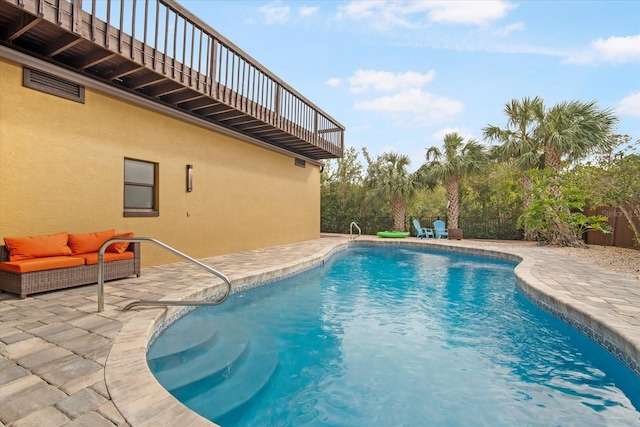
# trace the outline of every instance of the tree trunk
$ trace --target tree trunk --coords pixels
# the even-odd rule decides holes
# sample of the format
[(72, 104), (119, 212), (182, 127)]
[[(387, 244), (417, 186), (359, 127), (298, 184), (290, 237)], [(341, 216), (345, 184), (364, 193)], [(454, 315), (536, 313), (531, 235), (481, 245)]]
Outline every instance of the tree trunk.
[(557, 148), (549, 145), (545, 145), (544, 150), (545, 167), (552, 169), (555, 172), (559, 172), (562, 166), (561, 153)]
[[(562, 198), (562, 190), (560, 186), (557, 182), (553, 182), (550, 186), (550, 193), (552, 198), (558, 201), (558, 206), (554, 209), (557, 211), (552, 215), (552, 219), (551, 223), (554, 229), (551, 233), (552, 237), (550, 240), (550, 244), (562, 246), (573, 246), (575, 247), (584, 246), (584, 244), (576, 234), (570, 225), (561, 218), (568, 217), (570, 213), (567, 207), (562, 206), (561, 202)], [(546, 144), (544, 148), (545, 167), (550, 169), (559, 174), (562, 167), (562, 153), (554, 146)]]
[(636, 226), (633, 220), (633, 216), (640, 218), (640, 205), (636, 206), (630, 206), (629, 212), (622, 206), (618, 206), (627, 220), (634, 234), (634, 241), (636, 246), (640, 247), (640, 232)]
[[(529, 175), (525, 173), (521, 178), (521, 183), (523, 194), (523, 212), (527, 212), (528, 209), (533, 199), (533, 193), (532, 195), (534, 185), (533, 180)], [(528, 229), (527, 225), (523, 223), (524, 241), (532, 241), (536, 240), (536, 236), (530, 231)]]
[(554, 208), (548, 208), (556, 211), (549, 213), (553, 229), (550, 233), (551, 237), (549, 243), (553, 245), (563, 246), (580, 247), (585, 245), (575, 231), (566, 220), (562, 219), (569, 217), (570, 213), (569, 208), (561, 204), (562, 198), (562, 191), (561, 187), (557, 181), (557, 175), (550, 185), (549, 190), (552, 198), (558, 202)]
[[(551, 245), (567, 247), (583, 247), (586, 245), (577, 237), (575, 232), (568, 223), (562, 220), (558, 212), (550, 212), (549, 214), (551, 218), (551, 224), (554, 230), (550, 230), (548, 243)], [(554, 208), (549, 207), (550, 211)]]
[(447, 213), (447, 227), (450, 228), (455, 229), (459, 228), (459, 216), (460, 212), (459, 197), (459, 185), (457, 176), (453, 176), (448, 178), (445, 185), (448, 202)]
[(405, 231), (405, 218), (406, 210), (405, 201), (400, 197), (394, 195), (392, 202), (392, 208), (394, 227), (393, 231)]

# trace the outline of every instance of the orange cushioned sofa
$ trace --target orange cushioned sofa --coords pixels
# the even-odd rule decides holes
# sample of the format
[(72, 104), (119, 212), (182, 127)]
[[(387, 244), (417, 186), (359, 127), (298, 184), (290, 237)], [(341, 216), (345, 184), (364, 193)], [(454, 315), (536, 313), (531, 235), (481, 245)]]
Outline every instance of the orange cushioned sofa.
[[(99, 232), (79, 234), (71, 234), (64, 232), (48, 235), (12, 238), (4, 237), (5, 246), (0, 246), (0, 290), (18, 294), (23, 298), (30, 294), (66, 288), (98, 282), (98, 250), (108, 240), (115, 237), (133, 237), (133, 233), (117, 233), (113, 229)], [(140, 244), (136, 242), (115, 242), (107, 247), (104, 256), (104, 280), (110, 280), (140, 275)]]

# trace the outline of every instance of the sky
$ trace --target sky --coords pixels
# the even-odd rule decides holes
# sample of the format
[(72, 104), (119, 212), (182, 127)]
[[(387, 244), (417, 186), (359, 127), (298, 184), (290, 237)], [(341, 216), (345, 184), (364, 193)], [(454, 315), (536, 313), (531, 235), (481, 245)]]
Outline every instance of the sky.
[(640, 139), (640, 0), (525, 1), (496, 1), (376, 0), (338, 1), (178, 0), (181, 4), (280, 78), (345, 127), (345, 147), (366, 148), (374, 156), (393, 151), (410, 156), (412, 171), (420, 166), (429, 147), (441, 147), (444, 135), (455, 131), (466, 139), (482, 140), (482, 129), (489, 125), (506, 126), (505, 105), (513, 99), (540, 96), (548, 108), (563, 101), (596, 101), (600, 108), (612, 110), (619, 119), (617, 133), (631, 136), (633, 141)]

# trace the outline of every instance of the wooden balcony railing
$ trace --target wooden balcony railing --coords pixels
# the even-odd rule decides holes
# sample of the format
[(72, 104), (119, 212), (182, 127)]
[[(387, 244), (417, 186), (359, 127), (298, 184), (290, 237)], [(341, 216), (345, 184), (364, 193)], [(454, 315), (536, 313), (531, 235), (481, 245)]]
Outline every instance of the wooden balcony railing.
[[(13, 42), (44, 20), (68, 31), (66, 35), (57, 35), (47, 42), (44, 54), (102, 78), (170, 104), (272, 144), (316, 159), (342, 157), (344, 142), (344, 127), (243, 51), (173, 0), (0, 0), (14, 5), (32, 15), (31, 20), (21, 17), (18, 23), (10, 23), (8, 41)], [(87, 50), (87, 43), (93, 44), (97, 50)], [(217, 8), (217, 3), (211, 1), (210, 7)]]

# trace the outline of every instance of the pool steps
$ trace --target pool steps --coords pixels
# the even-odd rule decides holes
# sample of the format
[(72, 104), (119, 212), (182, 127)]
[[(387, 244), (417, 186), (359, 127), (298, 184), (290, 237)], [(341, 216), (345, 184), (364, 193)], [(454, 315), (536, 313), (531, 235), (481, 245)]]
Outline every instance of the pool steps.
[[(170, 328), (164, 331), (164, 339), (156, 342), (150, 349), (147, 358), (151, 369), (155, 371), (166, 371), (176, 366), (183, 364), (184, 360), (187, 356), (186, 352), (193, 352), (199, 349), (206, 351), (206, 348), (211, 347), (218, 340), (218, 325), (213, 324), (205, 319), (194, 316), (193, 321), (189, 324), (186, 322), (177, 322)], [(189, 333), (189, 331), (200, 331), (197, 334)]]
[[(241, 362), (249, 344), (249, 337), (244, 328), (231, 322), (216, 322), (215, 334), (209, 336), (208, 340), (201, 344), (190, 348), (179, 348), (178, 346), (186, 341), (182, 336), (163, 337), (162, 343), (168, 347), (176, 338), (177, 344), (175, 353), (164, 356), (157, 360), (152, 353), (148, 358), (148, 362), (151, 369), (160, 383), (174, 395), (183, 387), (191, 385), (206, 379), (210, 382), (222, 382), (234, 365)], [(193, 328), (194, 335), (198, 335), (200, 330)], [(220, 354), (220, 348), (224, 348), (224, 353)]]
[[(173, 395), (190, 408), (211, 420), (215, 420), (243, 406), (264, 388), (271, 378), (279, 363), (279, 356), (274, 337), (261, 327), (251, 322), (237, 318), (210, 318), (205, 321), (212, 332), (204, 339), (197, 340), (186, 338), (190, 334), (185, 330), (178, 330), (163, 338), (161, 346), (152, 346), (148, 355), (149, 366), (160, 383)], [(202, 324), (188, 328), (195, 331)], [(174, 352), (166, 352), (169, 347)]]

